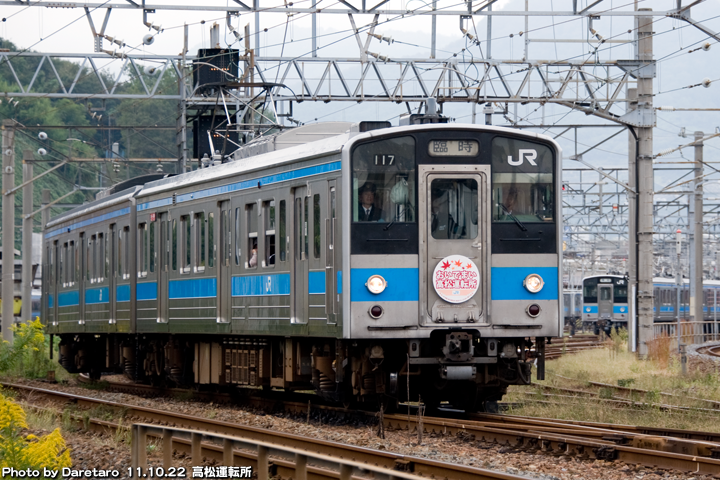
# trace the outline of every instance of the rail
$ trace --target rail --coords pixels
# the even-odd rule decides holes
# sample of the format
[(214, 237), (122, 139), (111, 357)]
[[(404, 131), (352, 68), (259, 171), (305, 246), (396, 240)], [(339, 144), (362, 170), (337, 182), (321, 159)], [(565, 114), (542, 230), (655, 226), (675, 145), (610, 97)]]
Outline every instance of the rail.
[[(715, 341), (720, 340), (720, 324), (715, 320), (711, 321), (681, 321), (679, 332), (679, 336), (681, 343), (688, 345), (695, 344), (701, 344), (710, 341)], [(677, 322), (663, 322), (653, 324), (654, 332), (653, 341), (660, 341), (665, 338), (669, 341), (671, 349), (677, 350), (678, 346), (678, 326)]]
[(230, 467), (235, 466), (236, 452), (242, 457), (240, 473), (240, 478), (252, 478), (252, 472), (256, 473), (258, 480), (269, 480), (273, 470), (279, 466), (293, 471), (292, 478), (300, 480), (322, 477), (350, 480), (354, 475), (360, 477), (370, 475), (373, 479), (388, 480), (395, 479), (416, 480), (422, 477), (418, 475), (359, 462), (346, 458), (329, 456), (305, 449), (298, 449), (265, 442), (204, 431), (200, 432), (187, 429), (141, 423), (132, 425), (132, 464), (133, 472), (147, 472), (147, 436), (161, 437), (163, 448), (163, 470), (168, 471), (172, 466), (173, 441), (177, 438), (189, 440), (191, 445), (191, 458), (194, 465), (201, 465), (203, 454), (202, 448), (204, 442), (222, 446), (222, 465)]

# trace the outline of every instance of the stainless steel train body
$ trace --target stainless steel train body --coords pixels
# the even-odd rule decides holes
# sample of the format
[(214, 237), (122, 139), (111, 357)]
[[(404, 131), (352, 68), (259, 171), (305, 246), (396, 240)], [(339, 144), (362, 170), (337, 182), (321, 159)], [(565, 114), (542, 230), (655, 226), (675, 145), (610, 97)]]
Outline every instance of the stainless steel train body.
[[(653, 280), (654, 288), (654, 316), (655, 322), (672, 322), (677, 320), (678, 295), (677, 294), (678, 288), (675, 280), (667, 278), (656, 278)], [(703, 321), (712, 321), (717, 320), (720, 313), (718, 309), (717, 303), (720, 298), (720, 281), (716, 280), (703, 280)], [(690, 314), (690, 290), (689, 279), (683, 279), (683, 283), (680, 292), (680, 300), (679, 310), (681, 319), (689, 319)]]
[(627, 328), (629, 315), (628, 304), (628, 284), (627, 277), (616, 275), (597, 275), (583, 278), (583, 287), (582, 321), (594, 329), (596, 334), (602, 329), (609, 333), (613, 328)]
[[(44, 320), (50, 333), (61, 336), (61, 362), (69, 371), (123, 371), (137, 381), (168, 381), (179, 384), (240, 385), (314, 390), (335, 400), (404, 399), (410, 382), (410, 398), (435, 403), (447, 399), (471, 409), (499, 399), (509, 385), (529, 383), (534, 352), (542, 352), (545, 339), (561, 335), (560, 148), (550, 138), (504, 128), (467, 125), (429, 124), (360, 131), (357, 125), (344, 134), (261, 154), (128, 188), (52, 219), (44, 231)], [(374, 213), (363, 203), (372, 192)]]
[(569, 327), (572, 335), (574, 335), (577, 322), (582, 320), (582, 290), (571, 289), (563, 290), (563, 306), (564, 324)]

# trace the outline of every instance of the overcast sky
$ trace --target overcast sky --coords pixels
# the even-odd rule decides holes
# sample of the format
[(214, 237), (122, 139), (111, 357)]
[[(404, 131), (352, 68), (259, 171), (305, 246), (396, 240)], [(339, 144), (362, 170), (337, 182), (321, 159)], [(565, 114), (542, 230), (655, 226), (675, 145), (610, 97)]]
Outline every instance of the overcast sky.
[[(654, 106), (720, 108), (720, 44), (686, 22), (666, 17), (655, 17), (654, 55), (658, 62)], [(590, 35), (587, 17), (549, 16), (529, 18), (529, 34), (519, 35), (525, 28), (525, 18), (495, 16), (492, 27), (492, 58), (521, 60), (525, 52), (525, 39), (530, 38), (527, 57), (531, 60), (573, 59), (578, 60), (633, 59), (632, 44), (605, 43), (601, 45)], [(209, 27), (215, 21), (221, 25), (221, 46), (243, 48), (225, 26), (225, 12), (157, 10), (148, 20), (164, 29), (150, 46), (143, 45), (142, 40), (149, 30), (142, 22), (142, 11), (115, 8), (112, 12), (105, 32), (126, 42), (123, 52), (150, 55), (176, 55), (182, 50), (183, 24), (189, 24), (190, 54), (209, 45)], [(2, 6), (0, 10), (5, 20), (0, 25), (0, 36), (13, 42), (20, 48), (53, 53), (88, 53), (93, 51), (93, 38), (83, 9)], [(404, 16), (382, 15), (375, 33), (394, 38), (392, 45), (373, 40), (368, 51), (394, 58), (430, 58), (430, 17), (409, 14)], [(310, 15), (293, 12), (290, 6), (287, 13), (260, 14), (260, 38), (260, 56), (307, 56), (310, 52)], [(405, 106), (393, 104), (332, 102), (328, 104), (306, 102), (295, 106), (294, 117), (305, 122), (329, 120), (390, 120), (397, 124), (397, 116), (406, 111)], [(720, 125), (720, 112), (658, 112), (658, 122), (654, 134), (654, 149), (656, 153), (690, 141), (695, 129), (713, 134)], [(475, 15), (466, 27), (481, 40), (480, 46), (471, 44), (461, 31), (458, 16), (438, 16), (437, 59), (483, 58), (487, 53), (485, 17)], [(359, 50), (347, 15), (318, 15), (318, 57), (359, 58)], [(532, 124), (607, 123), (560, 106), (517, 106), (517, 116)], [(587, 154), (586, 159), (600, 166), (625, 166), (627, 162), (627, 133), (622, 133), (613, 140)], [(603, 15), (591, 25), (604, 39), (632, 40), (633, 18)], [(690, 10), (691, 17), (716, 32), (720, 31), (720, 0), (708, 0)], [(530, 11), (570, 11), (573, 0), (529, 0)], [(382, 9), (410, 11), (426, 10), (431, 0), (390, 0)], [(610, 129), (582, 131), (578, 137), (578, 150), (583, 151), (610, 134)], [(466, 104), (446, 104), (445, 113), (460, 122), (471, 122), (471, 107)], [(629, 11), (634, 9), (633, 0), (606, 0), (591, 10)], [(676, 7), (676, 0), (640, 0), (637, 7), (665, 11)], [(503, 11), (517, 11), (525, 8), (525, 0), (500, 0), (492, 8)], [(247, 23), (255, 33), (254, 14), (242, 14), (231, 22), (241, 32)], [(559, 138), (567, 157), (575, 151), (574, 135), (570, 132)], [(716, 161), (720, 140), (706, 142), (705, 161)], [(439, 0), (437, 6), (440, 11), (459, 11), (464, 5), (452, 0)], [(100, 28), (106, 11), (105, 4), (92, 13), (96, 28)], [(335, 0), (316, 0), (318, 8), (330, 9), (344, 7)], [(553, 39), (584, 39), (584, 43), (542, 43), (532, 40)], [(203, 0), (202, 4), (222, 7), (237, 5), (232, 1)], [(373, 15), (355, 15), (355, 22), (361, 28), (370, 23)], [(284, 0), (260, 0), (260, 7), (283, 7)], [(101, 67), (116, 71), (122, 62), (109, 58)], [(152, 5), (192, 5), (192, 2), (159, 0)], [(684, 88), (701, 82), (706, 78), (715, 81), (709, 88)], [(293, 7), (309, 8), (312, 0), (293, 0)], [(713, 44), (709, 51), (687, 52), (701, 46), (705, 41)], [(278, 68), (268, 64), (267, 77), (274, 79)], [(663, 173), (657, 173), (659, 187), (670, 179)], [(720, 197), (717, 181), (706, 186)], [(508, 124), (501, 116), (494, 116), (495, 124)], [(678, 134), (683, 126), (690, 136), (682, 139)], [(517, 83), (523, 78), (520, 74), (508, 78)], [(684, 151), (685, 158), (692, 158), (692, 148)], [(608, 74), (599, 68), (595, 74), (601, 77)], [(510, 117), (515, 119), (515, 107), (510, 106)], [(119, 49), (105, 41), (105, 49)], [(465, 73), (473, 76), (479, 73), (472, 68)], [(579, 0), (581, 8), (592, 2)], [(539, 93), (540, 84), (530, 86)], [(683, 160), (678, 153), (669, 158)], [(251, 46), (256, 49), (254, 33)], [(580, 164), (566, 161), (567, 166)]]

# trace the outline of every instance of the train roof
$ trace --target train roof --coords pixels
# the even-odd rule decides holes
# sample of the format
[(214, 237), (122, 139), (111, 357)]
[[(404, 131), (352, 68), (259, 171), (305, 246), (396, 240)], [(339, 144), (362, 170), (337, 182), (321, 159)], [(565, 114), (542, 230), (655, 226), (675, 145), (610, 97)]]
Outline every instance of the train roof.
[(136, 185), (125, 190), (113, 194), (103, 198), (100, 198), (64, 213), (50, 220), (46, 225), (46, 229), (95, 211), (99, 208), (104, 208), (123, 203), (135, 195), (142, 189), (142, 185)]
[[(676, 285), (676, 281), (674, 278), (664, 277), (654, 277), (653, 280), (653, 284), (660, 285), (667, 285), (672, 286)], [(704, 279), (703, 282), (703, 286), (708, 286), (713, 287), (720, 288), (720, 280)], [(688, 285), (691, 281), (687, 278), (683, 278), (683, 284)]]
[(626, 278), (626, 275), (610, 274), (602, 274), (598, 275), (595, 275), (584, 277), (583, 280), (584, 281), (588, 279), (599, 278)]
[[(344, 122), (329, 122), (330, 126), (317, 127), (324, 124), (313, 124), (284, 132), (272, 141), (262, 140), (257, 143), (273, 144), (273, 148), (267, 147), (268, 151), (212, 167), (199, 169), (182, 174), (171, 176), (132, 187), (95, 200), (55, 217), (47, 224), (46, 229), (62, 223), (123, 202), (133, 197), (140, 198), (195, 185), (291, 163), (340, 153), (349, 140), (366, 139), (388, 135), (427, 130), (479, 130), (517, 135), (540, 140), (554, 145), (558, 152), (560, 162), (562, 149), (554, 139), (546, 135), (504, 127), (469, 124), (430, 124), (390, 127), (359, 133), (357, 125)], [(318, 137), (325, 137), (319, 140), (307, 141)], [(255, 141), (246, 145), (253, 148)], [(337, 132), (347, 128), (345, 132), (337, 134)], [(258, 153), (264, 148), (257, 148)]]
[[(504, 133), (520, 134), (527, 137), (534, 138), (551, 143), (561, 152), (560, 146), (551, 137), (537, 133), (520, 131), (511, 128), (469, 124), (431, 124), (391, 127), (373, 130), (362, 133), (355, 131), (358, 124), (351, 124), (346, 132), (319, 140), (270, 151), (213, 167), (200, 169), (147, 184), (137, 196), (139, 198), (167, 191), (213, 181), (243, 173), (247, 173), (298, 161), (340, 153), (347, 142), (356, 138), (370, 138), (421, 130), (443, 130), (474, 129)], [(306, 136), (312, 137), (319, 134), (311, 131)], [(295, 130), (294, 135), (299, 138), (302, 132)], [(334, 122), (339, 124), (344, 122)]]

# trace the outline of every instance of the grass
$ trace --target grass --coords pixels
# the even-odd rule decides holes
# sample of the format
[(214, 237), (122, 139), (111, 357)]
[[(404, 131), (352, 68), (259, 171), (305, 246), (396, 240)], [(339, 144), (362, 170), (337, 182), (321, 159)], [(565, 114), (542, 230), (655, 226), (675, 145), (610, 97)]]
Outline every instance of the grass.
[[(687, 375), (683, 376), (678, 356), (669, 350), (662, 339), (652, 346), (649, 360), (638, 360), (636, 355), (627, 351), (626, 343), (610, 337), (603, 349), (587, 350), (546, 362), (546, 379), (538, 382), (533, 375), (533, 382), (552, 387), (581, 390), (594, 393), (595, 397), (567, 396), (569, 393), (557, 392), (564, 397), (543, 397), (538, 388), (512, 386), (503, 401), (523, 403), (522, 407), (515, 408), (511, 414), (618, 424), (644, 425), (664, 428), (673, 428), (720, 432), (720, 411), (714, 414), (700, 409), (710, 407), (699, 398), (720, 402), (720, 377), (716, 372), (709, 372), (689, 366)], [(634, 408), (620, 407), (602, 399), (622, 398), (639, 402)], [(591, 386), (588, 382), (597, 382), (615, 386), (637, 389), (628, 395), (610, 387)], [(692, 409), (682, 412), (661, 410), (660, 404), (684, 406)]]

